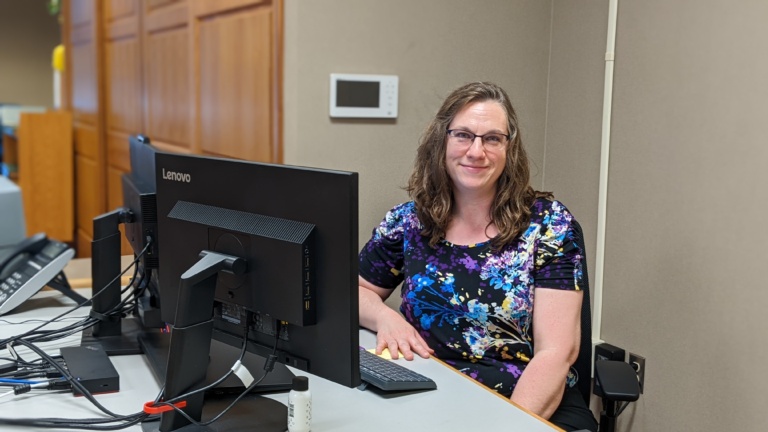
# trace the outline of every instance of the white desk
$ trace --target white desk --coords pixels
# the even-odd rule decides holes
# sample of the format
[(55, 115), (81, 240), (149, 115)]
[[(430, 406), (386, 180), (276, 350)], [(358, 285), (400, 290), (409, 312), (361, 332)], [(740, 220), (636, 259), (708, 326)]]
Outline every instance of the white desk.
[[(313, 402), (313, 432), (378, 431), (469, 431), (503, 426), (503, 430), (532, 432), (559, 430), (550, 424), (525, 412), (501, 397), (434, 359), (427, 360), (418, 358), (411, 362), (402, 361), (408, 367), (433, 379), (437, 384), (438, 390), (397, 395), (382, 394), (378, 392), (345, 387), (298, 370), (292, 370), (296, 374), (309, 376)], [(104, 417), (102, 413), (83, 397), (73, 397), (71, 393), (60, 393), (33, 390), (29, 393), (0, 399), (0, 417), (15, 418), (61, 417), (66, 418), (85, 418)], [(110, 357), (120, 375), (120, 392), (95, 396), (97, 400), (110, 410), (119, 414), (130, 414), (140, 411), (145, 402), (153, 400), (159, 391), (159, 387), (144, 357), (139, 355)], [(17, 322), (32, 319), (47, 319), (75, 304), (57, 292), (45, 290), (33, 297), (11, 314), (0, 318), (0, 337), (7, 337), (32, 328), (40, 323), (9, 325), (4, 321)], [(79, 344), (79, 335), (42, 345), (50, 354), (60, 347)], [(360, 339), (361, 346), (372, 347), (375, 343), (375, 335), (363, 329)], [(287, 393), (268, 396), (287, 405)], [(88, 310), (82, 309), (73, 316), (85, 316)], [(139, 431), (141, 426), (134, 426), (125, 430)]]

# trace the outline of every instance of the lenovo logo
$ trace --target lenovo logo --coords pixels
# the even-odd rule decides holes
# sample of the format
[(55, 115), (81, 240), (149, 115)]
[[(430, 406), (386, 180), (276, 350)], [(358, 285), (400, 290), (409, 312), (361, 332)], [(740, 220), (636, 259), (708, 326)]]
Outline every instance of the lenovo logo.
[(180, 182), (191, 183), (191, 175), (188, 173), (183, 173), (171, 171), (166, 171), (163, 167), (162, 172), (162, 178), (168, 180)]

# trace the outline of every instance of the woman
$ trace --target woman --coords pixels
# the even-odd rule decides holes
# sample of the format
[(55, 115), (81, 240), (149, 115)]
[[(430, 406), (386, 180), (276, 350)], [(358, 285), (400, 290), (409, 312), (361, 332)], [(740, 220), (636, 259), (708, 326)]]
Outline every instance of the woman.
[[(422, 137), (407, 189), (412, 200), (390, 210), (360, 254), (360, 325), (377, 332), (377, 354), (387, 347), (393, 358), (434, 355), (520, 405), (567, 430), (597, 428), (594, 418), (575, 388), (575, 375), (569, 371), (578, 354), (582, 277), (580, 264), (584, 253), (574, 241), (573, 216), (548, 193), (536, 192), (529, 185), (528, 160), (519, 135), (516, 114), (504, 89), (489, 83), (470, 83), (451, 92)], [(402, 316), (383, 303), (402, 281)]]

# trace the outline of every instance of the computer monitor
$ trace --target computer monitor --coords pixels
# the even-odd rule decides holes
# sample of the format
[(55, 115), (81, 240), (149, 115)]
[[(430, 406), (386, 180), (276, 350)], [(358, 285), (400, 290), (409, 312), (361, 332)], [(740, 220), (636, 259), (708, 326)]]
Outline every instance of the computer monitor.
[[(157, 274), (158, 260), (155, 161), (156, 150), (145, 135), (129, 136), (130, 171), (122, 175), (123, 206), (98, 216), (93, 221), (92, 258), (92, 286), (93, 294), (91, 315), (100, 321), (83, 332), (82, 344), (99, 343), (108, 355), (137, 354), (141, 352), (137, 337), (147, 328), (163, 327), (158, 303)], [(117, 276), (121, 271), (121, 234), (118, 227), (124, 226), (125, 236), (138, 260), (133, 289), (140, 296), (135, 299), (131, 310), (133, 317), (123, 318), (117, 309), (122, 300), (120, 280)]]
[(139, 254), (147, 247), (147, 251), (140, 257), (140, 267), (147, 269), (157, 269), (158, 265), (157, 236), (157, 217), (155, 160), (156, 148), (152, 146), (149, 138), (143, 135), (129, 136), (129, 154), (131, 171), (122, 176), (123, 205), (131, 211), (135, 216), (132, 220), (125, 223), (125, 236), (135, 254)]
[[(198, 354), (190, 354), (205, 336), (185, 337), (186, 328), (204, 328), (201, 334), (237, 347), (241, 346), (244, 329), (248, 326), (248, 351), (263, 355), (276, 349), (278, 361), (351, 388), (360, 384), (358, 348), (358, 173), (159, 152), (156, 156), (159, 251), (162, 255), (159, 271), (161, 318), (173, 326), (165, 387), (167, 400), (177, 391), (187, 391), (192, 383), (167, 382), (187, 379), (196, 372), (179, 372), (180, 368), (200, 368), (189, 364), (188, 359), (209, 351), (198, 348)], [(206, 276), (208, 286), (194, 274), (212, 255), (227, 255), (243, 264), (242, 275), (220, 270)], [(176, 413), (173, 428), (185, 423)], [(188, 318), (203, 315), (200, 321)], [(199, 387), (199, 376), (193, 386)]]

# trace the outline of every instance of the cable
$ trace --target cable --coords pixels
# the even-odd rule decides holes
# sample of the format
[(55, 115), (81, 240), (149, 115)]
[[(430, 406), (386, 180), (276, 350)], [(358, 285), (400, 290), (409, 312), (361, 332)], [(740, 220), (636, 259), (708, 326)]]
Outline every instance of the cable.
[[(76, 333), (96, 323), (98, 320), (88, 317), (63, 328), (44, 332), (38, 331), (43, 327), (58, 320), (69, 313), (86, 304), (104, 291), (105, 287), (95, 293), (90, 299), (25, 333), (0, 341), (0, 347), (5, 346), (9, 348), (15, 343), (26, 347), (47, 361), (50, 366), (55, 369), (74, 387), (97, 408), (112, 418), (104, 419), (69, 419), (53, 418), (31, 419), (0, 419), (0, 425), (7, 425), (48, 428), (98, 430), (118, 430), (135, 424), (151, 417), (143, 411), (127, 415), (117, 415), (100, 404), (87, 389), (80, 384), (61, 364), (32, 343), (39, 341), (49, 341)], [(233, 373), (232, 369), (214, 383), (164, 402), (159, 402), (162, 391), (155, 400), (155, 404), (169, 405), (192, 423), (206, 425), (213, 423), (227, 413), (236, 403), (260, 384), (272, 369), (276, 355), (281, 330), (283, 324), (279, 322), (275, 337), (275, 343), (262, 376), (250, 385), (226, 408), (215, 417), (203, 423), (197, 422), (171, 403), (197, 393), (205, 391), (217, 386)], [(136, 307), (135, 303), (146, 288), (146, 274), (142, 272), (140, 278), (136, 278), (138, 274), (138, 262), (147, 250), (151, 243), (150, 241), (129, 267), (108, 283), (107, 287), (124, 274), (133, 266), (134, 274), (129, 284), (121, 292), (122, 301), (105, 314), (118, 313), (122, 314), (131, 312)], [(34, 388), (49, 388), (56, 383), (64, 382), (51, 380), (42, 382), (28, 381), (21, 383), (10, 392), (0, 394), (0, 398), (16, 393), (28, 391)], [(249, 329), (246, 325), (239, 361), (243, 359), (247, 349)], [(39, 370), (45, 365), (16, 360), (34, 366)], [(135, 289), (126, 297), (122, 297), (131, 287)]]
[[(200, 422), (193, 419), (185, 412), (181, 409), (172, 404), (177, 402), (188, 396), (188, 394), (181, 395), (163, 402), (156, 402), (156, 405), (164, 405), (169, 406), (185, 418), (191, 423), (197, 426), (206, 426), (216, 421), (228, 412), (244, 397), (260, 384), (272, 370), (277, 351), (280, 333), (284, 324), (278, 321), (278, 327), (275, 333), (275, 340), (272, 353), (265, 364), (265, 371), (260, 378), (247, 387), (233, 402), (213, 418), (204, 422)], [(247, 346), (247, 338), (243, 344)], [(246, 327), (246, 332), (249, 330)]]
[(32, 381), (26, 380), (12, 379), (0, 378), (0, 383), (15, 384), (37, 384), (41, 382), (42, 381)]
[[(136, 306), (129, 303), (136, 302), (145, 274), (138, 278), (138, 262), (147, 251), (152, 243), (151, 238), (145, 247), (123, 271), (87, 300), (57, 316), (26, 332), (0, 341), (0, 348), (7, 347), (17, 358), (12, 360), (21, 365), (32, 366), (22, 373), (36, 373), (35, 369), (55, 370), (64, 377), (69, 384), (76, 389), (97, 408), (112, 418), (81, 419), (46, 418), (38, 419), (10, 419), (0, 418), (0, 425), (7, 425), (46, 428), (99, 430), (117, 430), (136, 424), (150, 416), (142, 411), (127, 415), (118, 415), (101, 405), (85, 387), (75, 379), (56, 359), (62, 356), (50, 356), (32, 342), (50, 341), (77, 333), (99, 321), (89, 316), (82, 318), (77, 322), (58, 329), (42, 331), (40, 329), (49, 324), (58, 321), (64, 316), (89, 303), (133, 267), (134, 273), (129, 283), (121, 292), (121, 302), (105, 314), (128, 313)], [(18, 383), (11, 392), (0, 394), (0, 398), (16, 393), (29, 391), (33, 388), (47, 388), (56, 389), (64, 380), (32, 381), (15, 379)], [(22, 345), (35, 353), (49, 364), (28, 362), (18, 357), (12, 347), (15, 344)], [(135, 288), (128, 296), (122, 297), (130, 288)]]
[[(141, 253), (129, 266), (97, 292), (91, 296), (91, 298), (84, 301), (46, 322), (23, 334), (4, 339), (5, 340), (0, 341), (0, 348), (7, 346), (8, 344), (32, 334), (41, 328), (49, 324), (57, 321), (64, 316), (91, 302), (93, 298), (99, 295), (103, 292), (114, 282), (123, 276), (131, 267), (137, 263), (141, 255)], [(142, 252), (142, 254), (149, 248), (149, 243)]]
[[(178, 401), (198, 393), (206, 391), (216, 387), (232, 375), (233, 371), (231, 368), (226, 373), (214, 382), (203, 387), (183, 394), (168, 400), (167, 403), (174, 403)], [(242, 345), (241, 350), (239, 354), (238, 361), (242, 361), (244, 357), (247, 350), (247, 345), (249, 330), (248, 326), (246, 326), (243, 338), (244, 341)]]
[(76, 379), (69, 373), (69, 371), (57, 362), (53, 360), (50, 356), (41, 349), (31, 343), (21, 339), (18, 343), (32, 350), (41, 357), (46, 359), (55, 368), (79, 391), (95, 406), (103, 412), (113, 417), (118, 417), (119, 415), (114, 413), (99, 403), (87, 389)]
[[(0, 348), (4, 347), (16, 340), (27, 337), (33, 334), (37, 334), (38, 330), (49, 324), (57, 321), (66, 315), (91, 302), (93, 298), (97, 297), (132, 268), (134, 268), (134, 281), (137, 269), (136, 268), (141, 258), (148, 250), (152, 243), (151, 238), (145, 247), (125, 269), (97, 292), (91, 296), (91, 298), (73, 307), (50, 320), (44, 322), (40, 325), (22, 334), (11, 337), (0, 341)], [(80, 329), (81, 330), (95, 324), (95, 319), (89, 317), (74, 326), (89, 324), (87, 326)], [(120, 310), (124, 307), (124, 301), (118, 304)], [(125, 290), (121, 291), (121, 295), (133, 284), (129, 283)], [(54, 333), (62, 331), (58, 329), (50, 331)], [(65, 331), (65, 336), (72, 334)], [(119, 308), (115, 307), (110, 312)], [(69, 331), (71, 326), (66, 329)], [(53, 340), (49, 338), (44, 340)]]
[[(0, 323), (1, 322), (7, 325), (18, 325), (36, 322), (48, 322), (48, 320), (36, 319), (30, 319), (22, 321), (16, 322), (11, 321), (4, 319), (0, 319)], [(65, 318), (59, 319), (61, 320), (59, 321), (80, 319), (87, 318), (87, 316), (84, 316), (80, 317), (71, 317)]]
[[(89, 419), (77, 420), (52, 418), (30, 419), (4, 419), (0, 418), (0, 425), (19, 426), (41, 428), (72, 429), (109, 431), (123, 429), (139, 423), (150, 417), (145, 413), (141, 412), (134, 415), (111, 419)], [(119, 424), (111, 425), (108, 424), (119, 422)], [(0, 395), (0, 396), (1, 398), (7, 394)]]
[[(112, 418), (110, 419), (82, 419), (78, 420), (70, 419), (10, 419), (0, 418), (0, 425), (8, 425), (38, 427), (53, 428), (71, 428), (95, 430), (115, 430), (124, 428), (137, 423), (148, 417), (148, 415), (142, 411), (137, 413), (126, 415), (122, 415), (116, 414), (101, 405), (85, 387), (80, 382), (73, 378), (65, 368), (39, 348), (21, 338), (18, 343), (30, 349), (43, 358), (47, 359), (67, 380), (74, 387), (97, 408)], [(108, 426), (92, 426), (95, 424), (119, 422), (123, 422), (123, 424)], [(7, 392), (0, 397), (7, 396)], [(47, 386), (48, 382), (43, 384)]]

